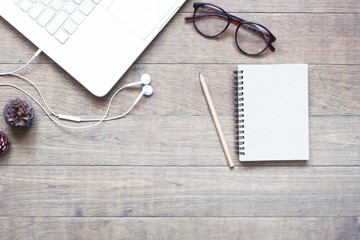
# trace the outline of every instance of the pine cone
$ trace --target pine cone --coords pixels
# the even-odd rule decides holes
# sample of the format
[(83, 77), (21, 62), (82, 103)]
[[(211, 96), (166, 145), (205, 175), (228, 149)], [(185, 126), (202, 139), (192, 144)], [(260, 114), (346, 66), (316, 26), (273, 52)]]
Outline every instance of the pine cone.
[(10, 141), (8, 137), (4, 132), (0, 131), (0, 154), (4, 154), (5, 153), (9, 150), (10, 146)]
[(26, 128), (30, 127), (34, 118), (34, 110), (30, 102), (24, 99), (18, 98), (14, 99), (10, 99), (6, 105), (3, 110), (4, 119), (9, 125), (13, 127)]

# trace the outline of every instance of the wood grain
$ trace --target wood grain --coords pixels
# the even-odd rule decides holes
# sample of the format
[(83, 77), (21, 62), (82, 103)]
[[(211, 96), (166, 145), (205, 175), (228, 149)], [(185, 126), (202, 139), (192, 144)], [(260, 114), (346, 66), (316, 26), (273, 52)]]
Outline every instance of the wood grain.
[[(283, 13), (257, 13), (255, 18), (254, 13), (241, 13), (242, 18), (266, 24), (278, 39), (274, 45), (277, 50), (273, 53), (268, 53), (259, 58), (250, 58), (239, 53), (234, 38), (235, 27), (231, 26), (222, 37), (215, 39), (207, 39), (198, 34), (191, 23), (184, 23), (184, 17), (191, 13), (179, 13), (155, 40), (138, 60), (137, 63), (165, 63), (169, 64), (178, 63), (230, 63), (237, 64), (245, 61), (249, 63), (290, 63), (305, 62), (311, 64), (360, 64), (360, 58), (359, 53), (360, 49), (360, 34), (356, 24), (360, 21), (359, 13), (334, 13), (330, 14), (302, 13), (295, 14)], [(0, 59), (5, 59), (10, 63), (22, 62), (31, 57), (37, 49), (11, 27), (1, 20), (0, 36), (8, 35), (9, 37), (0, 39), (0, 45), (6, 49), (0, 53)], [(52, 62), (47, 58), (40, 58), (40, 62)]]
[[(326, 0), (312, 1), (266, 0), (246, 1), (214, 0), (213, 3), (242, 18), (260, 23), (269, 28), (277, 38), (276, 51), (255, 59), (239, 53), (234, 40), (235, 27), (231, 26), (221, 38), (207, 39), (200, 36), (192, 25), (184, 22), (184, 17), (193, 14), (193, 1), (188, 1), (112, 90), (139, 79), (144, 72), (151, 75), (155, 95), (143, 99), (130, 115), (118, 121), (105, 123), (95, 128), (84, 130), (67, 130), (57, 127), (35, 104), (36, 117), (32, 128), (27, 131), (12, 129), (0, 117), (0, 129), (8, 133), (11, 140), (11, 152), (0, 157), (0, 239), (218, 239), (247, 239), (256, 240), (301, 239), (360, 240), (360, 86), (359, 82), (360, 64), (360, 0)], [(233, 159), (236, 160), (233, 114), (233, 93), (232, 73), (238, 65), (248, 63), (264, 64), (281, 63), (308, 63), (309, 67), (310, 160), (306, 162), (271, 162), (241, 163), (236, 161), (233, 171), (228, 168), (198, 80), (199, 71), (206, 79)], [(102, 116), (110, 96), (95, 98), (43, 53), (33, 63), (20, 72), (37, 83), (54, 112), (89, 118)], [(31, 58), (37, 48), (0, 17), (0, 71), (15, 69)], [(110, 112), (112, 116), (126, 111), (141, 89), (137, 88), (121, 92), (116, 98)], [(11, 88), (0, 88), (0, 107), (11, 98), (25, 95)], [(0, 83), (12, 83), (22, 87), (38, 98), (38, 95), (30, 85), (16, 78), (0, 77)]]
[[(105, 123), (100, 127), (89, 130), (73, 131), (68, 131), (57, 127), (46, 118), (42, 117), (37, 119), (31, 131), (25, 132), (20, 130), (14, 131), (7, 127), (5, 128), (12, 140), (12, 148), (9, 154), (3, 156), (0, 165), (49, 165), (53, 166), (62, 165), (132, 165), (136, 166), (149, 165), (172, 166), (225, 166), (226, 162), (216, 133), (214, 129), (212, 119), (208, 113), (203, 113), (207, 116), (163, 116), (159, 118), (153, 115), (147, 116), (139, 116), (131, 115), (117, 122)], [(310, 159), (306, 164), (307, 166), (318, 165), (330, 166), (334, 165), (353, 166), (358, 166), (360, 162), (359, 136), (360, 122), (358, 116), (345, 116), (327, 117), (315, 116), (310, 118)], [(231, 150), (233, 160), (237, 159), (235, 152), (235, 135), (233, 116), (220, 118), (225, 137)], [(304, 166), (303, 162), (261, 163), (260, 166), (265, 164), (286, 165), (290, 164)], [(240, 165), (239, 161), (235, 161), (236, 165)], [(2, 122), (2, 126), (7, 125)]]
[(358, 194), (360, 190), (359, 167), (266, 167), (249, 166), (229, 170), (225, 163), (223, 167), (158, 167), (146, 166), (142, 167), (122, 166), (80, 166), (76, 167), (64, 166), (59, 168), (42, 166), (8, 167), (0, 167), (1, 190), (0, 208), (1, 216), (78, 217), (99, 217), (103, 216), (116, 217), (219, 217), (308, 217), (312, 216), (327, 217), (343, 216), (348, 217), (357, 217), (360, 213), (360, 204)]
[[(203, 73), (207, 80), (217, 111), (219, 115), (228, 116), (233, 109), (233, 77), (232, 72), (237, 68), (237, 64), (135, 64), (126, 75), (116, 86), (112, 92), (125, 84), (140, 79), (142, 73), (149, 73), (152, 77), (152, 85), (154, 89), (154, 97), (141, 99), (142, 103), (131, 114), (140, 115), (182, 116), (187, 115), (193, 116), (204, 115), (208, 113), (198, 79), (199, 72)], [(360, 65), (309, 65), (309, 86), (310, 116), (326, 115), (324, 116), (360, 115), (360, 89), (359, 80)], [(65, 113), (77, 115), (99, 116), (104, 113), (111, 94), (104, 98), (94, 98), (77, 83), (54, 65), (36, 64), (29, 67), (24, 73), (39, 86), (51, 108), (58, 113)], [(129, 107), (141, 89), (139, 88), (121, 92), (115, 99), (111, 111), (113, 115), (120, 113)], [(16, 83), (37, 97), (36, 91), (29, 85), (18, 79), (5, 77), (1, 79), (2, 83)], [(16, 90), (8, 88), (1, 88), (0, 104), (4, 104), (7, 100), (15, 95), (24, 95)], [(36, 105), (35, 107), (39, 115), (44, 115)], [(5, 64), (4, 69), (10, 69), (11, 65)]]
[(54, 218), (24, 217), (15, 217), (13, 218), (0, 218), (0, 237), (3, 239), (9, 239), (20, 240), (27, 239), (31, 240), (46, 239), (50, 240), (55, 239), (115, 239), (169, 239), (180, 240), (184, 239), (195, 240), (241, 239), (243, 240), (262, 239), (265, 235), (267, 240), (290, 239), (301, 239), (316, 240), (320, 239), (335, 240), (341, 239), (352, 240), (358, 240), (359, 218), (338, 217), (308, 218), (229, 218), (225, 217), (221, 218), (161, 218), (157, 217), (139, 218), (111, 218), (107, 217), (93, 218)]

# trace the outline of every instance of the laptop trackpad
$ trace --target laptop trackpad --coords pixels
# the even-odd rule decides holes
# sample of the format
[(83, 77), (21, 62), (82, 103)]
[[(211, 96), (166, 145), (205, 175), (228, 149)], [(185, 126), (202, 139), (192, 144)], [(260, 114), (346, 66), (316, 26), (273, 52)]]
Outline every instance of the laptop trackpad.
[(166, 0), (144, 1), (135, 1), (115, 0), (109, 5), (108, 10), (111, 14), (139, 37), (144, 40), (154, 29), (163, 19), (171, 9), (177, 0)]

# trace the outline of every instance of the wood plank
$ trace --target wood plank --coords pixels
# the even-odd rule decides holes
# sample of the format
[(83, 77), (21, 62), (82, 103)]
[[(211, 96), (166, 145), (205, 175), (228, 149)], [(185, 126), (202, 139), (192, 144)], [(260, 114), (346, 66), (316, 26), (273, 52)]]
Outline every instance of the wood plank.
[[(190, 14), (180, 13), (175, 17), (138, 60), (137, 63), (237, 63), (242, 62), (261, 63), (286, 63), (303, 62), (313, 64), (360, 64), (360, 29), (356, 26), (360, 20), (358, 13), (320, 14), (261, 13), (245, 13), (241, 14), (244, 19), (262, 23), (272, 31), (277, 38), (275, 45), (276, 50), (273, 54), (269, 52), (260, 58), (250, 58), (240, 53), (234, 41), (234, 34), (235, 28), (231, 27), (222, 37), (216, 40), (203, 38), (195, 31), (191, 23), (184, 23), (184, 17)], [(0, 36), (1, 34), (0, 45), (5, 47), (0, 54), (0, 62), (15, 63), (28, 59), (35, 53), (36, 48), (2, 20), (0, 20)], [(50, 59), (46, 57), (41, 57), (40, 62), (51, 63)]]
[[(120, 82), (116, 86), (112, 92), (127, 83), (138, 81), (143, 73), (149, 73), (152, 78), (152, 85), (154, 89), (154, 95), (149, 98), (144, 98), (131, 114), (138, 115), (181, 115), (207, 115), (208, 113), (198, 78), (199, 72), (202, 72), (207, 81), (219, 115), (228, 116), (233, 112), (233, 72), (241, 62), (234, 64), (172, 64), (168, 65), (160, 64), (135, 64)], [(310, 115), (330, 115), (360, 115), (360, 86), (358, 82), (358, 74), (360, 70), (360, 65), (309, 65), (309, 87)], [(83, 116), (99, 116), (105, 112), (111, 94), (104, 98), (96, 98), (89, 93), (73, 79), (66, 74), (58, 67), (52, 65), (34, 64), (25, 70), (24, 74), (38, 84), (51, 108), (57, 113), (73, 114)], [(140, 91), (140, 88), (125, 91), (119, 94), (114, 100), (111, 114), (118, 114), (126, 110), (132, 103)], [(6, 77), (0, 77), (1, 83), (12, 83), (20, 86), (38, 98), (37, 92), (27, 84), (18, 79)], [(1, 88), (0, 106), (4, 105), (8, 99), (17, 96), (25, 96), (20, 92), (10, 88)], [(35, 105), (38, 115), (43, 115), (42, 111)], [(12, 65), (5, 64), (4, 69), (12, 69)]]
[(322, 165), (346, 165), (350, 164), (359, 165), (360, 154), (359, 147), (360, 126), (358, 117), (338, 117), (332, 118), (328, 117), (322, 118), (316, 118), (312, 117), (313, 121), (310, 121), (310, 158), (312, 163)]
[[(278, 38), (274, 44), (276, 51), (272, 53), (268, 51), (262, 57), (256, 58), (250, 58), (240, 53), (234, 41), (234, 35), (235, 29), (234, 25), (219, 38), (215, 39), (207, 39), (198, 34), (191, 23), (184, 23), (184, 17), (189, 14), (179, 14), (166, 28), (162, 33), (151, 45), (146, 52), (137, 62), (142, 63), (176, 63), (180, 62), (193, 63), (237, 63), (241, 62), (262, 63), (294, 63), (303, 62), (311, 64), (360, 64), (360, 30), (355, 26), (360, 20), (358, 14), (281, 14), (274, 13), (272, 14), (267, 13), (249, 14), (244, 13), (240, 16), (248, 20), (264, 24)], [(301, 26), (299, 29), (293, 26)]]
[(343, 239), (350, 240), (358, 240), (360, 223), (359, 218), (353, 218), (341, 217), (335, 218), (331, 217), (317, 218), (313, 217), (309, 218), (156, 218), (85, 218), (63, 218), (13, 217), (11, 218), (0, 218), (0, 239), (6, 239), (21, 240), (25, 239), (32, 240), (45, 239), (49, 240), (54, 239), (143, 239), (162, 239), (166, 240), (171, 239), (175, 240), (179, 239), (198, 240), (218, 240), (222, 239), (263, 240), (265, 235), (267, 240), (291, 239), (295, 240), (298, 239), (316, 240), (320, 239), (335, 240)]
[(360, 167), (244, 167), (231, 170), (227, 167), (125, 167), (106, 166), (80, 167), (53, 167), (41, 166), (11, 167), (1, 166), (0, 171), (0, 217), (11, 217), (37, 216), (46, 217), (92, 217), (96, 216), (119, 217), (285, 217), (357, 217), (360, 213), (360, 203), (359, 199), (360, 185)]
[[(345, 1), (339, 0), (319, 0), (315, 1), (307, 0), (300, 1), (278, 0), (264, 0), (248, 1), (244, 0), (236, 1), (232, 1), (214, 0), (210, 2), (230, 12), (235, 12), (240, 14), (246, 12), (256, 13), (257, 12), (268, 12), (301, 13), (305, 12), (310, 13), (358, 13), (360, 10), (360, 5), (359, 1), (355, 0), (349, 0)], [(180, 11), (189, 12), (193, 12), (192, 1), (188, 1), (186, 5)]]
[[(129, 116), (117, 122), (105, 123), (100, 127), (84, 130), (68, 131), (57, 127), (46, 118), (41, 118), (37, 120), (31, 130), (25, 132), (21, 130), (13, 130), (2, 124), (4, 131), (8, 133), (12, 143), (11, 151), (1, 157), (0, 165), (125, 165), (202, 166), (226, 166), (226, 161), (210, 116), (162, 116), (161, 118), (153, 116)], [(359, 145), (360, 137), (360, 121), (359, 117), (346, 116), (342, 117), (315, 117), (310, 117), (310, 160), (306, 162), (290, 162), (252, 163), (260, 166), (269, 165), (289, 166), (318, 165), (329, 166), (333, 165), (356, 166), (360, 165), (360, 150)], [(237, 156), (235, 152), (235, 135), (233, 118), (221, 116), (220, 120), (235, 163), (241, 165), (237, 160)]]

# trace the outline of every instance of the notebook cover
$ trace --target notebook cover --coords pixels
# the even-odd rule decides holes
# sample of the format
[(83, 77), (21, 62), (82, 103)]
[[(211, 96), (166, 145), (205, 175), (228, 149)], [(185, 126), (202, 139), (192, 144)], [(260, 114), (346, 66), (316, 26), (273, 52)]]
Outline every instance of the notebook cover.
[(309, 131), (308, 98), (308, 68), (307, 64), (278, 64), (258, 65), (239, 65), (236, 80), (237, 89), (236, 94), (236, 111), (237, 132), (239, 156), (239, 161), (265, 161), (288, 160), (309, 160)]

